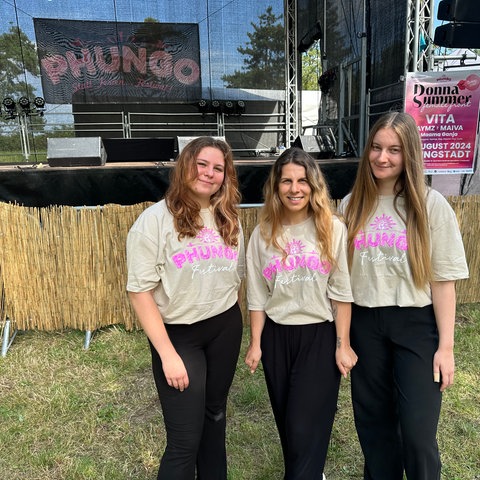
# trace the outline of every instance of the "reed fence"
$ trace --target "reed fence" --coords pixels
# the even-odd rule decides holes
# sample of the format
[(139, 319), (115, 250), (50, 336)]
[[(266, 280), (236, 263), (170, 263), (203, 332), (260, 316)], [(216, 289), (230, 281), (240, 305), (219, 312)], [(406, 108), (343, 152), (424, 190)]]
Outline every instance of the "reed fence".
[[(135, 219), (151, 203), (144, 203), (131, 206), (107, 205), (95, 208), (79, 208), (60, 206), (44, 208), (30, 208), (0, 202), (0, 320), (10, 319), (14, 328), (21, 330), (36, 329), (46, 331), (69, 329), (92, 331), (105, 326), (116, 324), (124, 325), (127, 330), (139, 328), (125, 291), (126, 277), (125, 246), (126, 236)], [(457, 282), (458, 303), (476, 303), (480, 301), (480, 292), (477, 274), (480, 262), (478, 239), (480, 231), (480, 195), (471, 195), (447, 198), (457, 215), (462, 234), (471, 275), (470, 279)], [(258, 208), (241, 208), (241, 218), (246, 242), (257, 222)], [(242, 301), (242, 307), (245, 313), (245, 305)]]

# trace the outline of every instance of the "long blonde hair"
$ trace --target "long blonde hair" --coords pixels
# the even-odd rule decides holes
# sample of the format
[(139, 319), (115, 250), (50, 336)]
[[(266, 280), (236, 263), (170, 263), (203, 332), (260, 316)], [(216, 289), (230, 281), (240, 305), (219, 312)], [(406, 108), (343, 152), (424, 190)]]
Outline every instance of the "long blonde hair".
[(317, 236), (317, 242), (322, 258), (334, 265), (335, 261), (333, 251), (333, 211), (326, 181), (314, 159), (306, 152), (298, 148), (291, 148), (284, 151), (276, 161), (271, 170), (268, 178), (264, 186), (264, 205), (260, 213), (260, 228), (261, 234), (267, 245), (271, 245), (286, 256), (286, 252), (277, 239), (281, 238), (282, 229), (283, 205), (278, 194), (279, 183), (281, 179), (283, 166), (292, 163), (304, 167), (306, 174), (306, 178), (311, 189), (309, 211), (312, 213)]
[[(377, 184), (370, 165), (369, 156), (375, 136), (380, 129), (391, 129), (398, 135), (402, 150), (404, 168), (395, 185), (394, 207), (397, 212), (404, 220), (406, 225), (408, 248), (408, 257), (414, 283), (417, 288), (423, 288), (433, 278), (430, 251), (430, 236), (426, 203), (427, 187), (423, 170), (423, 158), (421, 141), (415, 121), (410, 115), (402, 112), (391, 112), (380, 117), (374, 125), (369, 134), (363, 154), (361, 158), (356, 178), (345, 213), (348, 229), (348, 247), (350, 263), (352, 261), (354, 246), (354, 240), (359, 231), (364, 229), (369, 218), (373, 213), (378, 203), (378, 193)], [(406, 219), (398, 209), (398, 201), (401, 196), (405, 203)]]
[(219, 190), (210, 199), (217, 228), (226, 245), (231, 246), (237, 246), (240, 230), (238, 209), (241, 197), (239, 192), (237, 176), (233, 161), (233, 154), (230, 147), (225, 141), (206, 136), (202, 136), (193, 140), (185, 146), (178, 157), (174, 168), (171, 173), (169, 186), (165, 195), (166, 204), (173, 217), (179, 239), (186, 237), (195, 237), (203, 227), (200, 215), (201, 206), (188, 195), (188, 184), (198, 176), (196, 161), (201, 150), (206, 147), (216, 148), (222, 152), (225, 161), (224, 180)]

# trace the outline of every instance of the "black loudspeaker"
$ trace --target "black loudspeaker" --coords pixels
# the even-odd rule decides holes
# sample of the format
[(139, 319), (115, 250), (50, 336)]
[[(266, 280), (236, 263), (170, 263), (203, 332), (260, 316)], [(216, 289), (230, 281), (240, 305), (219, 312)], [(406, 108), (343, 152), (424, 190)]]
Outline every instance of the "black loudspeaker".
[(333, 142), (329, 135), (299, 135), (295, 140), (292, 147), (298, 147), (310, 154), (313, 158), (320, 159), (324, 159), (333, 158), (335, 155), (335, 147)]
[(443, 20), (457, 22), (480, 22), (480, 6), (478, 0), (441, 0), (438, 7), (437, 17), (439, 20)]
[(440, 26), (435, 29), (434, 42), (436, 45), (450, 48), (480, 48), (480, 23), (448, 23), (448, 24)]
[(105, 165), (107, 155), (103, 145), (101, 137), (77, 137), (75, 138), (47, 138), (47, 159), (49, 166), (54, 167), (91, 166), (100, 166)]

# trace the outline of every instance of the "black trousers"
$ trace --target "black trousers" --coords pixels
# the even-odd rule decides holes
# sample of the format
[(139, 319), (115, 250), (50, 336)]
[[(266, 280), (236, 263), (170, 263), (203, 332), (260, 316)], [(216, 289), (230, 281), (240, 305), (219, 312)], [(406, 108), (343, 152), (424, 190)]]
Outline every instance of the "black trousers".
[(166, 325), (170, 339), (185, 364), (189, 376), (190, 386), (182, 392), (167, 385), (160, 357), (150, 342), (153, 373), (162, 408), (167, 436), (167, 445), (160, 464), (157, 480), (226, 480), (227, 476), (226, 447), (225, 442), (227, 396), (233, 379), (238, 359), (243, 329), (241, 311), (236, 303), (230, 310), (211, 318), (191, 325)]
[(267, 317), (261, 340), (262, 361), (267, 386), (274, 416), (280, 437), (284, 460), (285, 472), (285, 480), (321, 480), (337, 405), (340, 380), (340, 374), (335, 361), (335, 325), (330, 322), (319, 323), (308, 325), (278, 325)]
[(365, 459), (364, 480), (402, 480), (404, 471), (408, 480), (440, 480), (441, 465), (436, 437), (442, 397), (438, 383), (433, 383), (433, 357), (438, 347), (438, 332), (432, 306), (420, 308), (396, 307), (364, 308), (354, 304), (352, 314), (351, 343), (359, 359), (351, 374), (352, 398), (356, 428)]

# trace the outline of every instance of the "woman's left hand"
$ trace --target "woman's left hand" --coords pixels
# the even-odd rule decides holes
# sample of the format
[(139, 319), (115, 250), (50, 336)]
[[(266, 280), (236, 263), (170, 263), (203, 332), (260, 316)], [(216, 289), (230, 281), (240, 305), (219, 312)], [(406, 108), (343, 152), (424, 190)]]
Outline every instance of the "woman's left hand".
[(454, 373), (455, 367), (454, 354), (453, 349), (443, 349), (439, 348), (436, 352), (434, 356), (433, 363), (433, 378), (434, 382), (440, 383), (440, 391), (444, 392), (443, 391), (449, 387), (454, 384)]
[(339, 370), (341, 374), (344, 378), (347, 378), (348, 374), (352, 369), (358, 361), (358, 357), (355, 352), (350, 345), (341, 346), (337, 347), (335, 355), (336, 359), (336, 363)]

